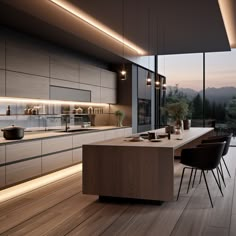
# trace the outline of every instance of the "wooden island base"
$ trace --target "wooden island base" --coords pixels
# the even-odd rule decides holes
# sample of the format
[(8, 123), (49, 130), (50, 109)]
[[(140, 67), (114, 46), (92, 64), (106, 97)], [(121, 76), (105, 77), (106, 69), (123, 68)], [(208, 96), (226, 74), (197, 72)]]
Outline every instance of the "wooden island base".
[[(203, 139), (212, 134), (213, 128), (192, 128), (184, 132), (182, 140), (177, 140), (178, 135), (172, 135), (171, 140), (165, 138), (160, 142), (152, 142), (145, 140), (138, 142), (131, 142), (125, 138), (114, 139), (83, 146), (83, 193), (101, 196), (112, 197), (127, 198), (157, 201), (172, 201), (174, 196), (174, 159), (175, 153), (185, 146), (197, 144)], [(156, 132), (163, 132), (163, 130), (156, 130)]]

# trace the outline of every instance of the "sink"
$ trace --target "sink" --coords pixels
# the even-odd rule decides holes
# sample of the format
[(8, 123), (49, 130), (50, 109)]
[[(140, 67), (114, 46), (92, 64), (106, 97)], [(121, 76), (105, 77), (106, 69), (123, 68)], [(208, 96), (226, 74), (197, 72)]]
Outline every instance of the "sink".
[(77, 132), (92, 131), (97, 130), (99, 129), (87, 128), (82, 128), (78, 129), (68, 129), (67, 131), (63, 130), (57, 131), (58, 132), (70, 132), (68, 133), (73, 132)]

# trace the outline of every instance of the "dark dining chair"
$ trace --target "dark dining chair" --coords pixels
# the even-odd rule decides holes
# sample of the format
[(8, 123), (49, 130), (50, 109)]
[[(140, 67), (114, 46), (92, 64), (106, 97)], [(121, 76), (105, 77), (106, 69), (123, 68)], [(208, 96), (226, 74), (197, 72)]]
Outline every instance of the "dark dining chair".
[[(208, 143), (221, 142), (225, 142), (225, 146), (222, 155), (222, 159), (223, 163), (225, 166), (227, 172), (230, 178), (231, 176), (228, 167), (224, 158), (227, 154), (229, 149), (232, 136), (232, 134), (228, 135), (214, 136), (212, 136), (205, 140), (202, 140), (202, 143)], [(224, 184), (226, 187), (225, 181), (224, 174), (221, 162), (219, 163), (220, 169), (220, 173)]]
[(213, 208), (213, 204), (211, 196), (206, 178), (205, 171), (211, 171), (218, 187), (223, 197), (223, 193), (220, 185), (217, 179), (213, 170), (216, 169), (220, 162), (225, 145), (225, 142), (213, 143), (212, 143), (204, 144), (198, 147), (193, 148), (185, 149), (182, 150), (180, 159), (180, 163), (181, 163), (187, 166), (183, 168), (179, 189), (178, 191), (177, 200), (178, 200), (180, 193), (183, 179), (184, 175), (185, 169), (190, 169), (191, 171), (187, 192), (188, 192), (191, 181), (193, 171), (196, 170), (201, 170), (201, 174), (203, 175), (206, 186), (211, 204)]

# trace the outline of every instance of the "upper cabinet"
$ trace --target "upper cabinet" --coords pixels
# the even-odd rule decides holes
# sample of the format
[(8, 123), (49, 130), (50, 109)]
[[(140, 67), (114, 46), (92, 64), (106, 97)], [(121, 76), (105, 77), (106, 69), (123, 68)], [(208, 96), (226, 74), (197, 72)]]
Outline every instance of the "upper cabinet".
[(22, 73), (7, 71), (6, 74), (6, 96), (11, 97), (34, 98), (37, 99), (49, 99), (49, 78), (32, 75), (30, 75)]
[(5, 70), (1, 70), (0, 68), (0, 96), (5, 96)]
[(5, 42), (1, 37), (0, 40), (0, 69), (5, 69)]
[(101, 69), (97, 67), (86, 64), (80, 63), (80, 83), (84, 84), (88, 84), (92, 85), (101, 86)]
[(78, 61), (71, 60), (67, 58), (57, 57), (50, 57), (50, 77), (53, 78), (75, 82), (79, 83), (79, 65)]
[(6, 44), (6, 68), (7, 70), (20, 72), (27, 73), (29, 74), (42, 76), (49, 77), (49, 56), (36, 49), (36, 50), (15, 47), (15, 45), (11, 45)]
[(117, 85), (117, 74), (113, 72), (102, 69), (101, 70), (101, 87), (105, 87), (109, 88), (116, 89)]

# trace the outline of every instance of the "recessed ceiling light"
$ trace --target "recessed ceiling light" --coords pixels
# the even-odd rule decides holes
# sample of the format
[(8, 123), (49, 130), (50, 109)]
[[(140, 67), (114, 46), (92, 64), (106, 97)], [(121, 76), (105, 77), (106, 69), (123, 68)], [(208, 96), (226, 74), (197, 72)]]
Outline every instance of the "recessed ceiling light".
[(140, 55), (145, 55), (146, 53), (144, 50), (139, 47), (128, 40), (124, 39), (123, 38), (123, 37), (111, 29), (87, 14), (77, 7), (73, 6), (73, 5), (66, 1), (60, 0), (48, 0), (70, 13), (87, 23), (100, 31), (116, 40), (120, 43), (124, 44), (127, 47), (131, 49)]

